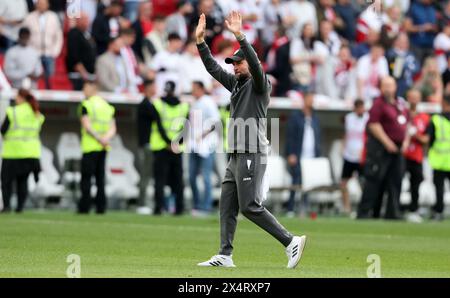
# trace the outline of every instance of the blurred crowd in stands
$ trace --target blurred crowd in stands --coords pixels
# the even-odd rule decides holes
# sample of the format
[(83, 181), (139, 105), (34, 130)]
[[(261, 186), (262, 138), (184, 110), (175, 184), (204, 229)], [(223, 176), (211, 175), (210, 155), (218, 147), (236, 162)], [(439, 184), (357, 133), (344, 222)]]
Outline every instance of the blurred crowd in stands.
[[(419, 88), (426, 102), (440, 102), (450, 77), (447, 54), (450, 48), (450, 2), (427, 0), (383, 0), (369, 6), (370, 1), (362, 0), (155, 0), (99, 0), (67, 1), (35, 0), (0, 1), (0, 20), (1, 50), (4, 55), (3, 71), (15, 87), (22, 86), (24, 80), (36, 87), (42, 77), (40, 88), (81, 90), (83, 81), (93, 76), (97, 77), (103, 91), (126, 93), (142, 91), (143, 80), (156, 78), (161, 93), (165, 81), (183, 79), (177, 90), (180, 94), (190, 94), (192, 81), (202, 81), (211, 93), (226, 98), (228, 94), (211, 79), (203, 68), (192, 38), (200, 14), (205, 13), (208, 25), (206, 42), (220, 61), (238, 48), (238, 44), (224, 29), (224, 19), (232, 9), (243, 13), (245, 34), (256, 50), (274, 84), (274, 96), (286, 96), (290, 90), (313, 92), (350, 101), (360, 98), (369, 102), (380, 94), (378, 85), (381, 78), (389, 74), (396, 79), (400, 97), (412, 86)], [(58, 79), (53, 77), (59, 61), (63, 62), (57, 70)]]

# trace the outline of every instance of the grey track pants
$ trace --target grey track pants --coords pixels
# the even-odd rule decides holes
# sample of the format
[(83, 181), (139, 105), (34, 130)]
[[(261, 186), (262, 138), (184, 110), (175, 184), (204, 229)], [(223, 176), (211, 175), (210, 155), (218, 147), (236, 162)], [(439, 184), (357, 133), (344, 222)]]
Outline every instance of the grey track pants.
[(219, 253), (223, 255), (231, 255), (233, 250), (232, 244), (237, 224), (237, 216), (240, 208), (243, 215), (270, 234), (285, 246), (288, 246), (292, 240), (292, 236), (262, 204), (263, 190), (263, 179), (266, 168), (267, 155), (262, 153), (237, 153), (231, 155), (222, 184), (222, 190), (220, 202), (221, 247)]

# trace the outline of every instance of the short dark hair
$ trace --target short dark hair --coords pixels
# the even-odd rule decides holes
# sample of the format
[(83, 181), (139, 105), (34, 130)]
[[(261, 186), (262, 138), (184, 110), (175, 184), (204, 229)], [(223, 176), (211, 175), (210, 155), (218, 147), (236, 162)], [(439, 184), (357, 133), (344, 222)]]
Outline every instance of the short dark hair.
[(359, 98), (355, 100), (354, 103), (354, 108), (358, 108), (359, 107), (364, 106), (364, 101), (361, 99)]
[(109, 47), (112, 43), (113, 43), (118, 39), (120, 38), (117, 36), (116, 37), (112, 37), (108, 38), (108, 43), (107, 43)]
[(28, 27), (23, 27), (21, 28), (20, 29), (18, 35), (20, 40), (21, 37), (22, 38), (31, 36), (31, 32)]
[(128, 36), (137, 34), (136, 33), (135, 30), (131, 27), (129, 28), (124, 28), (120, 30), (120, 36), (124, 35)]
[(154, 79), (145, 79), (143, 83), (144, 87), (148, 87), (149, 86), (154, 85), (155, 81)]
[(181, 38), (179, 34), (174, 32), (170, 33), (169, 33), (168, 37), (168, 41), (177, 40), (181, 40)]
[(179, 0), (176, 5), (176, 9), (178, 10), (179, 9), (183, 6), (187, 4), (189, 2), (186, 0)]
[(110, 4), (110, 7), (114, 6), (118, 6), (123, 7), (123, 5), (121, 1), (119, 0), (112, 0)]
[(202, 89), (203, 90), (205, 90), (205, 86), (203, 82), (201, 81), (196, 80), (196, 81), (191, 82), (196, 85)]
[(152, 18), (153, 23), (154, 22), (161, 22), (165, 21), (166, 17), (164, 15), (158, 14), (156, 15)]
[(445, 102), (445, 104), (450, 105), (450, 93), (446, 93), (443, 98), (443, 102)]

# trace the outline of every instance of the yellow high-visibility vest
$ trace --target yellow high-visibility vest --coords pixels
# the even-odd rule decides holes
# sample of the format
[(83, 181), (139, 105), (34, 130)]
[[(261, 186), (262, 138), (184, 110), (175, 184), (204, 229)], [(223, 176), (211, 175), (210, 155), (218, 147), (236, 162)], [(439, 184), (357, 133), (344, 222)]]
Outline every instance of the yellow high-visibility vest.
[(9, 128), (4, 136), (3, 141), (2, 158), (7, 159), (17, 159), (34, 158), (39, 159), (41, 155), (41, 143), (39, 135), (40, 135), (41, 128), (46, 118), (41, 114), (36, 114), (29, 103), (25, 102), (14, 107), (8, 107), (6, 114), (10, 124)]
[(430, 148), (428, 154), (429, 163), (434, 170), (446, 171), (450, 172), (450, 121), (441, 115), (433, 115), (431, 120), (434, 125), (435, 131), (435, 139), (432, 146)]
[[(170, 105), (166, 103), (160, 99), (156, 99), (153, 104), (160, 117), (161, 123), (168, 137), (171, 141), (175, 139), (182, 131), (184, 127), (184, 122), (188, 115), (189, 109), (189, 105), (186, 103), (181, 103), (177, 105)], [(153, 151), (159, 151), (164, 149), (168, 146), (162, 137), (158, 130), (157, 123), (153, 122), (152, 125), (152, 131), (150, 137), (150, 149)], [(179, 147), (182, 149), (182, 146)]]
[[(90, 121), (92, 129), (94, 132), (101, 136), (105, 134), (110, 130), (111, 126), (114, 116), (115, 111), (114, 107), (101, 97), (96, 95), (89, 98), (85, 100), (81, 103), (80, 108), (84, 107), (87, 111), (87, 115)], [(81, 130), (81, 148), (83, 153), (97, 152), (107, 150), (110, 148), (105, 148), (93, 137), (82, 127)]]

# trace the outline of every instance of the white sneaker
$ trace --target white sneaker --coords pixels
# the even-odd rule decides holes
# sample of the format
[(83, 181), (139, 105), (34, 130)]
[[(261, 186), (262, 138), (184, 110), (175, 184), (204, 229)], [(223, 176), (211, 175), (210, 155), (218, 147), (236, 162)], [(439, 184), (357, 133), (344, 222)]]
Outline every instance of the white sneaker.
[(423, 222), (423, 218), (417, 213), (413, 212), (415, 213), (409, 213), (407, 216), (407, 221), (413, 223), (421, 223)]
[(233, 262), (232, 257), (233, 256), (221, 255), (216, 255), (212, 257), (211, 258), (211, 259), (207, 261), (200, 263), (196, 264), (199, 266), (204, 267), (236, 267)]
[(304, 249), (306, 245), (306, 236), (294, 236), (292, 241), (291, 242), (286, 248), (286, 254), (288, 258), (288, 264), (286, 268), (291, 269), (295, 268), (298, 264), (302, 255)]

